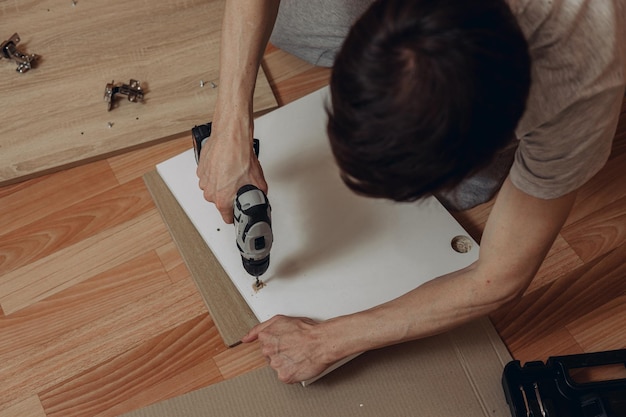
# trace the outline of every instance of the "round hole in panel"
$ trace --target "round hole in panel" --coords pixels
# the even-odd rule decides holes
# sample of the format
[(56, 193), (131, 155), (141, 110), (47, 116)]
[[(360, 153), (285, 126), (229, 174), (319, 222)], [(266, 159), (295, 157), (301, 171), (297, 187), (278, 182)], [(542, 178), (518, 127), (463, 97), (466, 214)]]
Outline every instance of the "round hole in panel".
[(454, 237), (451, 241), (451, 245), (454, 251), (461, 253), (466, 253), (472, 250), (473, 245), (471, 239), (466, 236), (460, 235)]

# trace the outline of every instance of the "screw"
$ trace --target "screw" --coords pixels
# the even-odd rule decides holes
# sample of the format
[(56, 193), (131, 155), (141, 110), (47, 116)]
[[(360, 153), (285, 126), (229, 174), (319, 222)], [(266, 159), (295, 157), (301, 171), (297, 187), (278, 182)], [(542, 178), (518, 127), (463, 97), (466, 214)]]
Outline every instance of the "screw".
[(203, 80), (200, 80), (200, 87), (204, 87), (205, 83)]
[(112, 128), (114, 124), (113, 122), (108, 122), (107, 124), (108, 128)]
[(74, 8), (77, 4), (77, 0), (72, 0), (72, 5)]
[(215, 88), (218, 86), (212, 81), (210, 82), (211, 88)]

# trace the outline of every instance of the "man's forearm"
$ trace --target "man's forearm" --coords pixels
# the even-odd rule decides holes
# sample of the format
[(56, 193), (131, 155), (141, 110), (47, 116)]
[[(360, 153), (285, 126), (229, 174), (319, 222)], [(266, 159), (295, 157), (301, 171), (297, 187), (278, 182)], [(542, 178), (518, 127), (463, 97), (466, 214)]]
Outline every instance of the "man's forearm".
[(363, 312), (341, 317), (321, 323), (319, 330), (328, 341), (327, 350), (336, 359), (355, 353), (401, 342), (425, 337), (443, 332), (473, 319), (489, 314), (505, 303), (522, 294), (536, 273), (569, 213), (575, 199), (575, 192), (553, 200), (543, 200), (532, 197), (518, 190), (507, 180), (502, 189), (485, 228), (478, 261), (466, 268), (435, 279), (392, 301)]
[(215, 204), (225, 222), (233, 223), (232, 203), (239, 188), (246, 184), (252, 184), (267, 192), (268, 188), (260, 165), (252, 149), (253, 133), (253, 97), (259, 66), (276, 18), (279, 0), (227, 0), (222, 25), (222, 33), (220, 51), (220, 75), (218, 93), (212, 120), (213, 124), (211, 140), (203, 149), (196, 172), (199, 179), (198, 185), (203, 191), (203, 195), (206, 200)]
[(483, 272), (474, 264), (464, 269), (437, 278), (392, 301), (362, 312), (329, 320), (320, 324), (320, 329), (329, 342), (328, 350), (332, 352), (331, 357), (333, 361), (355, 353), (439, 334), (471, 320), (488, 314), (508, 300), (516, 291), (512, 288), (485, 288), (485, 279), (479, 276)]
[[(218, 95), (218, 111), (222, 109), (230, 111), (251, 112), (252, 100), (257, 75), (261, 60), (275, 21), (280, 1), (276, 0), (257, 1), (243, 0), (226, 0), (222, 29), (220, 53), (220, 87)], [(249, 106), (244, 110), (240, 106)]]
[(481, 244), (479, 260), (466, 268), (437, 278), (396, 299), (365, 311), (317, 323), (305, 318), (277, 316), (254, 327), (241, 341), (245, 342), (260, 341), (262, 351), (278, 374), (280, 380), (291, 383), (312, 378), (332, 364), (349, 355), (393, 344), (437, 334), (489, 313), (523, 293), (534, 276), (563, 224), (574, 202), (576, 192), (551, 200), (544, 200), (533, 197), (517, 189), (506, 179), (487, 223)]

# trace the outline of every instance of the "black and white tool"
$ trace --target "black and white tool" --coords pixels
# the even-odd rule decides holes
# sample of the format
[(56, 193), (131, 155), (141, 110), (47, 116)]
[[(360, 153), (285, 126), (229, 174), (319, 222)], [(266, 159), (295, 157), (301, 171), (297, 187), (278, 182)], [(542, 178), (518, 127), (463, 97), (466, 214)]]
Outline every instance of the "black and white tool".
[[(271, 207), (265, 193), (254, 185), (250, 184), (241, 187), (238, 191), (233, 203), (234, 223), (236, 234), (236, 243), (240, 252), (244, 269), (256, 279), (255, 287), (259, 288), (263, 285), (258, 278), (268, 270), (270, 258), (270, 251), (273, 241), (273, 235), (271, 225)], [(211, 131), (211, 122), (200, 126), (195, 126), (192, 130), (195, 157), (198, 164), (202, 147), (210, 137)], [(254, 139), (253, 145), (254, 151), (257, 156), (259, 152), (259, 139)]]

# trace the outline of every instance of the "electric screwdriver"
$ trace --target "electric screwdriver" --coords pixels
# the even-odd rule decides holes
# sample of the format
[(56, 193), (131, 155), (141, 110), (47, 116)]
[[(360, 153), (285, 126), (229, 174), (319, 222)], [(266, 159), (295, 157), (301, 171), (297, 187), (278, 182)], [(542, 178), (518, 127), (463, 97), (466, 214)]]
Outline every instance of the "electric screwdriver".
[[(258, 278), (268, 270), (270, 258), (270, 251), (273, 241), (273, 235), (271, 225), (271, 207), (265, 193), (254, 185), (250, 184), (241, 187), (238, 191), (233, 203), (234, 224), (236, 232), (236, 243), (241, 255), (243, 267), (251, 275), (255, 277), (257, 287), (262, 286)], [(192, 127), (192, 132), (195, 158), (198, 164), (202, 148), (211, 135), (211, 123)], [(259, 152), (259, 139), (253, 139), (253, 149), (258, 158)]]

